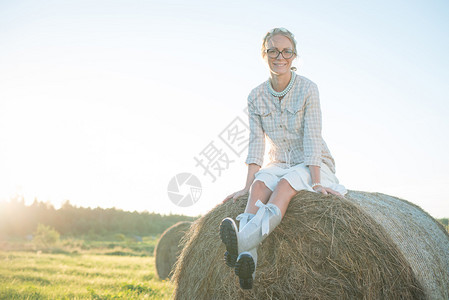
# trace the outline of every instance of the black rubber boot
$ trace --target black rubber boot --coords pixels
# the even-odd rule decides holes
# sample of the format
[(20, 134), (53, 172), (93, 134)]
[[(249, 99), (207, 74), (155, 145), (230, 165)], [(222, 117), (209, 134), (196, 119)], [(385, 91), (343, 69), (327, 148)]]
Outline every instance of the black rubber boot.
[(226, 218), (221, 222), (220, 229), (220, 237), (222, 241), (225, 245), (227, 250), (224, 255), (224, 259), (226, 263), (229, 267), (235, 267), (236, 262), (238, 255), (237, 232), (237, 228), (234, 221), (230, 218)]
[(246, 253), (242, 253), (239, 257), (235, 265), (235, 273), (239, 278), (239, 282), (242, 289), (252, 289), (253, 285), (253, 274), (255, 271), (255, 264), (253, 259), (251, 255)]

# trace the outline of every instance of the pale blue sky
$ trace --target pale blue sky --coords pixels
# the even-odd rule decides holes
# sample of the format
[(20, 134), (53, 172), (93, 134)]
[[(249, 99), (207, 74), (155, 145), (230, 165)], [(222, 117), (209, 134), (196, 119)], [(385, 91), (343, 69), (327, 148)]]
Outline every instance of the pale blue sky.
[[(249, 91), (268, 78), (268, 71), (260, 56), (260, 45), (265, 32), (274, 27), (286, 27), (294, 33), (298, 42), (299, 58), (295, 63), (298, 73), (314, 81), (319, 86), (323, 118), (323, 135), (336, 161), (337, 176), (348, 189), (381, 192), (406, 199), (419, 205), (435, 217), (449, 217), (449, 203), (446, 189), (449, 185), (448, 131), (449, 25), (449, 4), (445, 1), (338, 1), (128, 1), (0, 1), (0, 201), (21, 193), (29, 203), (35, 198), (58, 205), (67, 199), (78, 205), (108, 207), (195, 215), (206, 212), (216, 205), (228, 194), (242, 188), (246, 178), (245, 154), (240, 157), (230, 155), (234, 161), (213, 183), (195, 164), (194, 159), (212, 140), (219, 144), (218, 134), (236, 117), (246, 118), (243, 112)], [(180, 208), (170, 202), (166, 187), (172, 177), (183, 171), (197, 174), (203, 186), (202, 196), (196, 204), (188, 208)]]

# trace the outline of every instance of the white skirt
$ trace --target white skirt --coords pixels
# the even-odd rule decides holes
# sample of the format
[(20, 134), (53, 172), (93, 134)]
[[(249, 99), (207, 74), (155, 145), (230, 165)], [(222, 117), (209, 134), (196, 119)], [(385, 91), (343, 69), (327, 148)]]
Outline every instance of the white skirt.
[[(273, 191), (282, 178), (286, 179), (296, 191), (305, 190), (315, 192), (312, 188), (312, 180), (309, 168), (303, 163), (292, 166), (283, 167), (270, 163), (265, 167), (260, 169), (255, 175), (255, 181), (258, 180), (264, 182), (269, 189)], [(338, 192), (344, 196), (347, 192), (346, 188), (340, 184), (336, 176), (329, 168), (326, 164), (322, 163), (320, 169), (321, 185), (332, 189)]]

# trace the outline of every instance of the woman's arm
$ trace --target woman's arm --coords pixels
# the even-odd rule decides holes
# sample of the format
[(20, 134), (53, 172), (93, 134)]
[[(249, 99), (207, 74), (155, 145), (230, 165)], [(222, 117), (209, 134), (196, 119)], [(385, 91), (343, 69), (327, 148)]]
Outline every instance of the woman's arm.
[[(312, 184), (316, 183), (321, 183), (320, 174), (320, 168), (319, 166), (309, 165), (309, 169), (311, 174), (312, 182)], [(326, 187), (324, 187), (320, 184), (319, 185), (315, 185), (313, 188), (316, 192), (321, 193), (326, 195), (328, 194), (332, 194), (338, 196), (343, 197), (340, 193), (330, 188)]]
[(320, 167), (318, 166), (313, 165), (309, 165), (309, 169), (311, 174), (312, 181), (312, 185), (316, 183), (320, 183), (321, 182), (320, 175)]
[(263, 162), (265, 147), (265, 136), (260, 118), (260, 116), (255, 113), (255, 108), (251, 98), (251, 93), (248, 97), (248, 112), (250, 132), (248, 144), (248, 154), (245, 162), (248, 166), (248, 171), (246, 183), (243, 189), (229, 195), (222, 201), (225, 202), (232, 198), (234, 202), (239, 197), (247, 193), (249, 190), (255, 178), (255, 174), (259, 171)]
[(312, 187), (317, 192), (324, 194), (333, 194), (338, 196), (342, 196), (341, 194), (327, 187), (323, 187), (321, 184), (320, 172), (322, 144), (321, 130), (322, 126), (320, 103), (319, 98), (319, 94), (317, 86), (313, 83), (310, 88), (310, 94), (306, 100), (306, 104), (304, 122), (305, 127), (304, 130), (304, 141), (305, 163), (309, 168), (311, 174), (312, 184), (319, 184)]
[(263, 129), (261, 120), (260, 115), (256, 114), (255, 107), (250, 94), (248, 97), (248, 112), (250, 132), (249, 136), (248, 147), (248, 153), (245, 162), (247, 165), (254, 164), (262, 166), (264, 158), (265, 146), (265, 134)]
[(248, 165), (248, 171), (246, 184), (244, 188), (244, 190), (249, 191), (250, 188), (255, 178), (255, 173), (256, 173), (260, 170), (261, 166), (252, 163)]
[(322, 138), (321, 134), (322, 126), (322, 119), (318, 89), (316, 83), (311, 83), (305, 100), (304, 115), (304, 134), (303, 138), (304, 156), (304, 161), (306, 166), (320, 166), (322, 161)]
[[(242, 191), (248, 192), (254, 180), (255, 176), (254, 176), (260, 169), (263, 163), (265, 147), (265, 135), (262, 127), (262, 123), (259, 115), (255, 114), (255, 108), (250, 94), (248, 97), (248, 112), (250, 132), (248, 144), (248, 154), (245, 162), (248, 166), (248, 171), (246, 183), (244, 188)], [(237, 197), (234, 197), (234, 202)]]

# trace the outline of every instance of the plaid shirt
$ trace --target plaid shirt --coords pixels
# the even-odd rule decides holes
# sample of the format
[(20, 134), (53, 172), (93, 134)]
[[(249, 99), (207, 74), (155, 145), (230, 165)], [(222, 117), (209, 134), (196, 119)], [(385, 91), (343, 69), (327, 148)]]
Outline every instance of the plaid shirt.
[(262, 167), (265, 150), (265, 135), (271, 146), (269, 153), (270, 162), (282, 167), (286, 167), (302, 163), (319, 166), (324, 162), (335, 174), (335, 163), (326, 144), (321, 135), (322, 124), (321, 119), (321, 112), (317, 85), (305, 77), (297, 75), (293, 87), (284, 97), (281, 101), (270, 93), (267, 87), (267, 81), (261, 84), (251, 91), (248, 97), (248, 106), (250, 130), (248, 154), (245, 164), (254, 163)]

